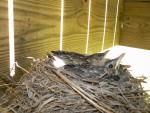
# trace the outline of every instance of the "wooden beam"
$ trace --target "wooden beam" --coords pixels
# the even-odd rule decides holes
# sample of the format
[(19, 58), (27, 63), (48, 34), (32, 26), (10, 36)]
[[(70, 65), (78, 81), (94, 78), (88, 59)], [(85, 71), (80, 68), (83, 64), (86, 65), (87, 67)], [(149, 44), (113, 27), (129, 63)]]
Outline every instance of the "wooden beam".
[(9, 73), (9, 48), (8, 33), (8, 13), (7, 4), (7, 0), (0, 0), (0, 76), (8, 75)]
[(29, 57), (41, 58), (46, 56), (46, 53), (51, 51), (52, 50), (57, 50), (59, 49), (59, 45), (60, 19), (60, 0), (34, 0), (30, 1), (24, 0), (14, 0), (14, 11), (15, 27), (15, 31), (16, 59), (19, 63), (22, 66), (27, 68), (31, 67), (28, 65), (30, 64), (29, 60), (24, 57), (26, 57), (31, 56)]
[[(105, 10), (105, 6), (106, 0), (92, 0), (91, 21), (89, 37), (89, 46), (88, 50), (89, 53), (100, 52), (102, 43), (102, 39), (104, 30), (104, 26)], [(112, 47), (113, 43), (113, 37), (115, 22), (116, 13), (117, 5), (117, 0), (109, 0), (108, 3), (108, 12), (107, 17), (106, 34), (104, 46), (104, 50), (105, 49)], [(120, 0), (119, 13), (118, 19), (118, 23), (117, 27), (116, 36), (115, 45), (119, 44), (118, 43), (119, 34), (120, 30), (120, 14), (120, 10), (122, 7), (122, 0)]]
[(150, 17), (150, 2), (144, 2), (138, 1), (140, 2), (125, 2), (125, 6), (124, 11), (125, 11), (124, 13), (123, 26), (121, 34), (120, 43), (122, 45), (133, 47), (146, 49), (150, 49)]
[(88, 0), (84, 1), (85, 0), (64, 0), (64, 25), (63, 38), (64, 36), (63, 43), (63, 49), (69, 51), (77, 51), (75, 52), (85, 53), (86, 41), (87, 28), (88, 12)]
[[(31, 60), (25, 58), (27, 57), (42, 58), (46, 56), (46, 53), (52, 50), (58, 50), (60, 42), (60, 24), (61, 4), (60, 0), (14, 0), (14, 16), (15, 38), (15, 52), (16, 60), (23, 68), (29, 69)], [(82, 53), (85, 53), (88, 22), (88, 13), (89, 0), (64, 0), (64, 14), (63, 37), (63, 50), (74, 51)], [(101, 48), (101, 44), (104, 25), (105, 4), (105, 0), (92, 0), (91, 9), (91, 22), (89, 36), (89, 40), (88, 53), (92, 53), (99, 52)], [(4, 28), (0, 30), (0, 65), (2, 65), (0, 73), (8, 73), (9, 69), (8, 68), (9, 62), (8, 37), (8, 33), (7, 0), (0, 0), (0, 28)], [(108, 15), (106, 33), (105, 45), (104, 49), (111, 47), (113, 43), (113, 36), (115, 20), (116, 8), (117, 0), (109, 0), (108, 9)], [(118, 41), (119, 31), (119, 23), (117, 30), (116, 45)]]

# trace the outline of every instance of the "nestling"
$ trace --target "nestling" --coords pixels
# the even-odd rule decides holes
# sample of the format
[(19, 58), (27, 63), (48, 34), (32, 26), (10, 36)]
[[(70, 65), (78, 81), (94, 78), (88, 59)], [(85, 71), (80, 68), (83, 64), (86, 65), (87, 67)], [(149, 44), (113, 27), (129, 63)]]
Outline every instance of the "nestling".
[(121, 54), (120, 56), (114, 59), (110, 60), (106, 62), (105, 63), (103, 66), (98, 65), (84, 64), (69, 64), (64, 66), (64, 68), (65, 70), (73, 73), (82, 77), (97, 77), (101, 78), (105, 76), (106, 75), (108, 76), (106, 77), (112, 76), (117, 74), (117, 68), (119, 68), (121, 59), (123, 58), (124, 54)]
[(64, 64), (88, 64), (86, 63), (93, 65), (104, 65), (104, 63), (105, 63), (107, 59), (105, 59), (105, 57), (106, 55), (109, 51), (109, 50), (102, 53), (97, 53), (89, 55), (82, 54), (74, 52), (62, 51), (51, 51), (53, 55), (54, 56), (55, 56), (61, 59), (66, 63)]

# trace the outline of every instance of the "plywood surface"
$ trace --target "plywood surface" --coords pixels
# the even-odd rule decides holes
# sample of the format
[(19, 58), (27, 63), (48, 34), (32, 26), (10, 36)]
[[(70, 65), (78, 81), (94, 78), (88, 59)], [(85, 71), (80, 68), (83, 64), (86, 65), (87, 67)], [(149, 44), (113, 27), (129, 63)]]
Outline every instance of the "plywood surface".
[[(61, 0), (14, 0), (14, 16), (15, 38), (15, 56), (17, 62), (24, 68), (29, 69), (31, 61), (25, 57), (30, 57), (41, 58), (45, 57), (47, 52), (51, 50), (58, 50), (60, 42), (60, 24), (61, 4)], [(64, 0), (64, 15), (63, 38), (63, 50), (74, 51), (82, 53), (85, 53), (86, 41), (87, 34), (88, 18), (88, 12), (89, 0)], [(92, 0), (91, 9), (91, 16), (90, 27), (89, 40), (88, 53), (99, 52), (101, 49), (104, 20), (105, 8), (105, 0)], [(8, 37), (9, 39), (8, 31), (7, 0), (0, 0), (0, 74), (5, 74), (5, 75), (9, 73), (9, 62)], [(117, 0), (109, 0), (108, 9), (108, 13), (106, 33), (105, 43), (104, 48), (108, 48), (112, 46), (113, 42), (112, 43), (114, 29), (116, 9)], [(116, 37), (116, 44), (118, 43), (119, 29), (119, 24), (118, 24)]]
[(86, 40), (87, 28), (88, 9), (88, 0), (64, 0), (64, 20), (63, 41), (63, 50), (74, 51), (84, 53), (85, 51)]
[(0, 76), (2, 76), (5, 74), (3, 73), (7, 74), (9, 74), (5, 72), (9, 72), (8, 71), (9, 69), (8, 67), (9, 63), (8, 58), (9, 60), (9, 51), (8, 44), (9, 46), (8, 41), (8, 19), (7, 12), (8, 14), (7, 5), (7, 1), (5, 0), (0, 0)]
[[(29, 63), (27, 59), (24, 57), (32, 56), (30, 57), (40, 58), (46, 56), (46, 53), (53, 49), (54, 50), (59, 49), (59, 38), (60, 18), (60, 4), (59, 0), (33, 0), (31, 1), (27, 0), (14, 0), (14, 7), (15, 27), (15, 42), (16, 48), (15, 46), (16, 54), (16, 60), (22, 65), (26, 67), (25, 65), (30, 65), (27, 63)], [(21, 62), (26, 59), (27, 62)]]
[[(28, 68), (30, 64), (30, 60), (26, 59), (27, 56), (38, 58), (45, 57), (47, 52), (51, 50), (55, 50), (59, 49), (59, 38), (60, 18), (60, 1), (58, 0), (14, 0), (14, 18), (15, 38), (15, 49), (16, 61), (22, 66), (26, 68)], [(8, 69), (5, 68), (8, 67), (9, 63), (8, 62), (8, 39), (9, 35), (8, 34), (8, 30), (7, 5), (7, 1), (5, 0), (1, 0), (0, 7), (0, 11), (3, 13), (0, 13), (0, 28), (4, 28), (5, 29), (0, 29), (0, 35), (1, 45), (0, 58), (2, 65), (1, 64), (1, 69), (4, 74), (8, 73)]]
[(150, 2), (150, 0), (123, 0), (126, 2)]
[(150, 1), (145, 2), (138, 0), (136, 2), (130, 1), (125, 2), (124, 13), (124, 17), (122, 25), (123, 25), (120, 41), (120, 44), (123, 45), (134, 47), (146, 49), (150, 50)]
[[(102, 47), (102, 41), (104, 29), (105, 10), (106, 0), (92, 0), (92, 4), (91, 9), (92, 7), (91, 14), (91, 21), (90, 28), (89, 39), (89, 43), (88, 52), (90, 53), (97, 52), (101, 51)], [(112, 47), (113, 43), (113, 38), (115, 23), (116, 14), (117, 6), (117, 1), (119, 0), (109, 0), (108, 3), (108, 11), (107, 16), (106, 33), (104, 45), (104, 49), (106, 49)], [(115, 44), (118, 44), (119, 33), (120, 25), (120, 16), (121, 10), (119, 10), (118, 22), (116, 36)], [(120, 4), (119, 9), (121, 9), (123, 0), (120, 0)]]

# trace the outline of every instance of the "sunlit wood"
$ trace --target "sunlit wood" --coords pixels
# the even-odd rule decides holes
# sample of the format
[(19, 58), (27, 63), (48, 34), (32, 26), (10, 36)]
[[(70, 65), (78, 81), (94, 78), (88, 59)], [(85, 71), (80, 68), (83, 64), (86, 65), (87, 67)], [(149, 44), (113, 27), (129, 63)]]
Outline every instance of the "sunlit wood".
[(13, 10), (14, 12), (13, 4), (13, 0), (8, 0), (8, 12), (9, 26), (9, 61), (10, 65), (9, 63), (10, 67), (10, 76), (14, 76), (15, 74), (15, 53), (14, 38), (14, 14)]

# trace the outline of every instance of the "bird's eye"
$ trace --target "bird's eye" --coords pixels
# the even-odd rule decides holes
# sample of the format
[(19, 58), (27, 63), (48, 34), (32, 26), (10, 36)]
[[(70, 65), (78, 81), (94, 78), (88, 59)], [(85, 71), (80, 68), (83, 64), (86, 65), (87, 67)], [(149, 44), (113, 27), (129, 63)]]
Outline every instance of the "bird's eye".
[(111, 64), (107, 67), (112, 68), (113, 68), (113, 65)]

